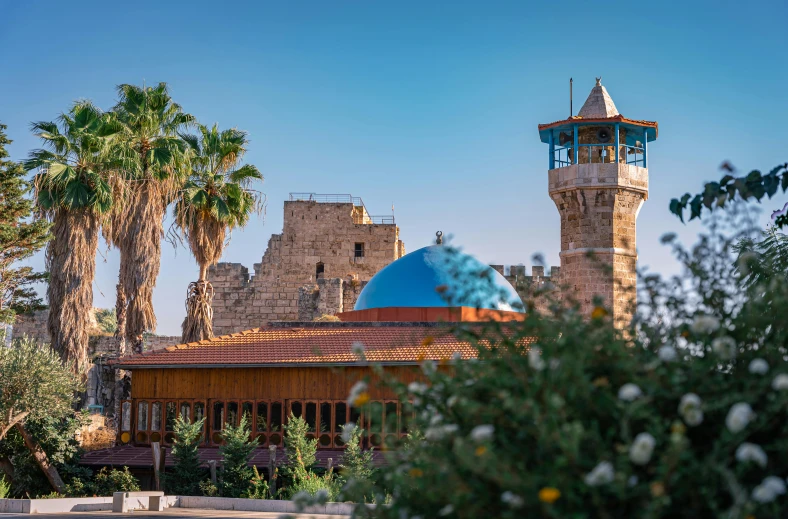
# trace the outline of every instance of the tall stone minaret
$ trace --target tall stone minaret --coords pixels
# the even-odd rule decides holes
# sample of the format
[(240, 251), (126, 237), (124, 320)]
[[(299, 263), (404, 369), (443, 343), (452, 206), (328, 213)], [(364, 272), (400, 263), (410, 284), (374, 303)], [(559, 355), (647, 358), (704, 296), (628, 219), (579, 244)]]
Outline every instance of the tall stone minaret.
[(628, 119), (620, 114), (607, 91), (598, 77), (596, 83), (577, 116), (572, 115), (567, 119), (539, 126), (540, 139), (549, 145), (549, 193), (559, 211), (561, 220), (561, 282), (568, 290), (568, 296), (576, 298), (586, 313), (591, 314), (594, 296), (601, 296), (613, 313), (614, 322), (621, 326), (631, 319), (636, 299), (636, 220), (641, 207), (648, 196), (648, 162), (647, 143), (657, 138), (657, 122)]

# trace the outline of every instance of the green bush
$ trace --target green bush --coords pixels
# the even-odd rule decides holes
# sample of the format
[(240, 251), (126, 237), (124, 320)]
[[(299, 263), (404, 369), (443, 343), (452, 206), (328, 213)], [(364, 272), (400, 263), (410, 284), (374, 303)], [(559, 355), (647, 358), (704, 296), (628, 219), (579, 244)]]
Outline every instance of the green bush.
[(66, 485), (65, 496), (72, 497), (112, 496), (114, 492), (127, 491), (125, 492), (139, 491), (140, 489), (138, 481), (129, 471), (128, 467), (124, 467), (123, 470), (111, 469), (104, 467), (90, 480), (86, 481), (80, 478), (74, 478)]
[[(77, 478), (84, 481), (90, 479), (92, 470), (78, 465), (81, 451), (75, 437), (78, 430), (89, 421), (88, 413), (75, 413), (62, 419), (51, 417), (44, 417), (33, 420), (27, 420), (25, 426), (36, 441), (47, 454), (49, 459), (56, 467), (64, 481), (68, 484), (72, 479)], [(0, 458), (8, 458), (13, 468), (13, 475), (10, 495), (17, 497), (36, 497), (52, 493), (52, 488), (38, 465), (33, 458), (16, 429), (11, 429), (6, 437), (0, 443)]]
[(248, 465), (252, 454), (257, 445), (255, 441), (250, 439), (250, 432), (247, 415), (243, 414), (238, 426), (227, 423), (222, 433), (224, 443), (219, 450), (223, 459), (218, 486), (219, 491), (223, 497), (242, 497), (248, 492), (254, 473), (253, 469)]
[[(308, 431), (308, 425), (302, 417), (296, 417), (291, 413), (286, 423), (284, 439), (288, 461), (284, 471), (286, 476), (290, 476), (297, 466), (302, 465), (309, 471), (316, 463), (317, 439), (310, 439), (307, 437)], [(299, 456), (296, 452), (300, 453), (300, 463), (298, 459)]]
[(11, 490), (11, 486), (9, 482), (7, 482), (4, 475), (0, 475), (0, 499), (9, 498)]
[(456, 328), (454, 333), (478, 346), (478, 361), (453, 360), (446, 369), (427, 361), (421, 366), (429, 384), (389, 382), (416, 415), (414, 423), (425, 439), (409, 442), (390, 455), (375, 496), (393, 494), (391, 506), (356, 512), (377, 517), (566, 517), (637, 518), (710, 517), (787, 517), (788, 509), (785, 480), (788, 473), (788, 281), (784, 270), (745, 284), (740, 280), (752, 258), (737, 258), (732, 249), (741, 237), (725, 238), (718, 230), (736, 221), (717, 223), (692, 251), (673, 245), (686, 275), (666, 280), (654, 275), (641, 277), (640, 312), (630, 325), (617, 330), (604, 308), (599, 307), (590, 320), (582, 317), (578, 306), (553, 304), (531, 305), (525, 322)]
[(316, 474), (313, 470), (316, 460), (317, 440), (307, 438), (308, 426), (303, 417), (295, 417), (291, 412), (286, 426), (284, 439), (288, 461), (283, 471), (289, 483), (282, 491), (283, 495), (292, 500), (297, 496), (306, 496), (308, 500), (320, 494), (322, 500), (336, 500), (342, 485), (331, 468), (323, 474)]
[(179, 415), (176, 419), (174, 429), (175, 437), (171, 453), (174, 460), (173, 470), (164, 475), (165, 487), (168, 493), (174, 495), (196, 496), (201, 494), (200, 483), (206, 476), (206, 470), (200, 466), (198, 448), (203, 433), (204, 419), (193, 423), (185, 420)]

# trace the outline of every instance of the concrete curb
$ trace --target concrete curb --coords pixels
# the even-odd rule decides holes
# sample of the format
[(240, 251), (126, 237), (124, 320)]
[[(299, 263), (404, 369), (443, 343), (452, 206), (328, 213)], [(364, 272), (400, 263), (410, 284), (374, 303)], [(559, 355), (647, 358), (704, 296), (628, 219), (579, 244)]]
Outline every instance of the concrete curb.
[(266, 512), (289, 513), (302, 513), (336, 515), (352, 515), (354, 504), (344, 503), (328, 503), (324, 505), (315, 505), (307, 507), (303, 510), (299, 510), (293, 501), (277, 500), (263, 500), (251, 499), (193, 496), (179, 496), (178, 503), (178, 508), (225, 510)]
[(69, 498), (47, 499), (0, 499), (0, 513), (20, 513), (27, 514), (102, 511), (112, 511), (112, 497), (94, 497), (92, 498)]

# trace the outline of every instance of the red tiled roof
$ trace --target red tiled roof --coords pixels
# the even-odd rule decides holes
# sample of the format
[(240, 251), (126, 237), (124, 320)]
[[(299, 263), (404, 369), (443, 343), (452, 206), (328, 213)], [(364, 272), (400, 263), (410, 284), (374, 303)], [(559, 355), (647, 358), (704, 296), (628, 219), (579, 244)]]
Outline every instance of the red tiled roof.
[(175, 346), (120, 358), (113, 364), (128, 368), (184, 366), (209, 367), (225, 366), (236, 367), (241, 366), (355, 364), (359, 359), (352, 351), (352, 345), (358, 341), (365, 346), (365, 357), (371, 363), (413, 363), (428, 359), (437, 361), (451, 358), (458, 351), (464, 359), (475, 358), (478, 352), (470, 343), (459, 340), (452, 334), (449, 326), (437, 323), (309, 323), (278, 323), (274, 326), (264, 327), (193, 343)]
[[(91, 466), (106, 466), (138, 468), (153, 468), (151, 447), (124, 445), (110, 448), (87, 452), (80, 458), (80, 465)], [(344, 451), (340, 449), (336, 450), (318, 449), (316, 453), (316, 466), (327, 467), (328, 459), (331, 458), (334, 467), (338, 466)], [(270, 455), (268, 448), (256, 448), (248, 465), (263, 468), (268, 466)], [(202, 466), (207, 466), (208, 460), (216, 460), (219, 464), (222, 458), (217, 447), (206, 447), (197, 449)], [(384, 453), (376, 449), (373, 453), (373, 462), (377, 465), (385, 464)], [(281, 467), (286, 461), (286, 451), (278, 448), (276, 465)], [(166, 448), (165, 466), (170, 467), (174, 465), (174, 459), (171, 455), (171, 448)]]

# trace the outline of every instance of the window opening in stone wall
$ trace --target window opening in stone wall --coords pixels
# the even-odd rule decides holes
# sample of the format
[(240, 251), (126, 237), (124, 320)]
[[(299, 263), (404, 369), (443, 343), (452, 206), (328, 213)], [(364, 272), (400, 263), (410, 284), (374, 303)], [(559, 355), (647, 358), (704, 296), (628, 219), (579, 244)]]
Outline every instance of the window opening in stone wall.
[(324, 271), (324, 263), (319, 261), (316, 265), (316, 279), (319, 279), (323, 277)]
[(364, 256), (364, 243), (355, 243), (355, 257), (358, 258), (363, 258)]

